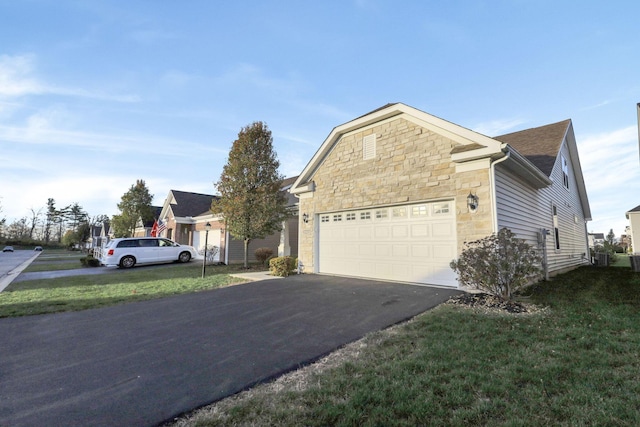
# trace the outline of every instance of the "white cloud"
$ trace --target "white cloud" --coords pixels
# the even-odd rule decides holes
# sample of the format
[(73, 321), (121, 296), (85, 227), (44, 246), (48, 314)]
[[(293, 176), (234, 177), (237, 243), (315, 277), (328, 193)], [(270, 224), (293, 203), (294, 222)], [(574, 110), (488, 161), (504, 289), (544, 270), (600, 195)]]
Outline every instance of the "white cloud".
[(30, 54), (16, 56), (0, 55), (0, 97), (9, 98), (16, 98), (31, 95), (43, 95), (47, 94), (72, 97), (88, 98), (91, 99), (126, 103), (139, 102), (140, 100), (139, 96), (131, 94), (111, 94), (105, 93), (99, 90), (89, 90), (82, 88), (65, 87), (47, 83), (35, 77), (36, 71), (36, 57)]
[(640, 167), (638, 153), (637, 127), (631, 126), (605, 133), (577, 137), (580, 159), (592, 212), (593, 221), (588, 224), (589, 231), (606, 233), (612, 228), (617, 236), (623, 233), (628, 222), (625, 217), (625, 212), (639, 204), (635, 190), (640, 182)]
[(515, 131), (517, 127), (526, 122), (522, 119), (502, 119), (500, 120), (495, 120), (487, 122), (479, 123), (471, 129), (481, 134), (489, 136), (496, 136), (504, 134), (509, 133), (509, 131)]

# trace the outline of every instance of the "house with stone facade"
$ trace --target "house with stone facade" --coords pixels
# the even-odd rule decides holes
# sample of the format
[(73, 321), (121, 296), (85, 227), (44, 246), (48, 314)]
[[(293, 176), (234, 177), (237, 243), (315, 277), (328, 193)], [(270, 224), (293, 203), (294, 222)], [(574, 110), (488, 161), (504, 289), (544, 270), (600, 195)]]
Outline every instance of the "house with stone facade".
[[(211, 213), (211, 203), (218, 196), (174, 190), (170, 190), (164, 202), (158, 218), (162, 222), (163, 226), (159, 235), (173, 240), (178, 243), (194, 246), (201, 254), (204, 252), (205, 240), (208, 248), (215, 246), (218, 251), (212, 259), (216, 262), (222, 262), (226, 264), (243, 262), (244, 252), (244, 244), (242, 240), (235, 239), (225, 228), (223, 219), (220, 214)], [(289, 255), (296, 256), (298, 239), (297, 199), (289, 193), (289, 189), (297, 177), (283, 179), (282, 191), (286, 192), (290, 206), (294, 216), (283, 223), (281, 231), (261, 239), (251, 240), (248, 255), (251, 262), (255, 261), (254, 250), (265, 246), (273, 250), (274, 255)], [(208, 235), (205, 227), (207, 223), (211, 226)]]
[(291, 192), (299, 198), (300, 221), (298, 255), (304, 272), (338, 275), (458, 287), (457, 277), (448, 264), (464, 250), (464, 243), (488, 236), (505, 226), (543, 253), (545, 273), (552, 275), (588, 263), (588, 244), (586, 222), (592, 219), (571, 120), (491, 138), (401, 103), (387, 105), (334, 128), (292, 186)]

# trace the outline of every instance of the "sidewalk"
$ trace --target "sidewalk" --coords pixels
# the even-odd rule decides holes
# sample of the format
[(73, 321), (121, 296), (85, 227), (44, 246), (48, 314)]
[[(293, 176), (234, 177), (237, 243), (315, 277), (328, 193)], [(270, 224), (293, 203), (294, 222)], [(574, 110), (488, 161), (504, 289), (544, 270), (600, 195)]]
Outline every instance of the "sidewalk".
[(5, 273), (0, 276), (0, 293), (8, 286), (12, 283), (14, 279), (18, 277), (18, 275), (32, 263), (34, 259), (38, 257), (42, 252), (36, 252), (35, 254), (25, 261), (16, 267)]
[(256, 281), (276, 279), (282, 278), (280, 277), (271, 275), (270, 271), (259, 271), (261, 272), (256, 272), (238, 273), (230, 274), (230, 276), (245, 279), (251, 281)]

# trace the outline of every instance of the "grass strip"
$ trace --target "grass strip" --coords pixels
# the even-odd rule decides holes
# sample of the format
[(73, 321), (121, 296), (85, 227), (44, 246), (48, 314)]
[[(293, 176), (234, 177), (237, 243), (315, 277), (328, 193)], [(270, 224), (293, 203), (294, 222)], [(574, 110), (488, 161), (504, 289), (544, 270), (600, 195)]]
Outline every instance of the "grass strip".
[(220, 266), (209, 266), (205, 279), (201, 279), (201, 266), (194, 263), (137, 268), (98, 275), (88, 275), (42, 280), (36, 280), (13, 283), (0, 294), (0, 317), (10, 317), (89, 309), (128, 302), (139, 301), (216, 288), (242, 282), (244, 280), (228, 276), (230, 272), (238, 271), (236, 267)]
[(632, 426), (640, 424), (640, 276), (627, 268), (586, 268), (576, 270), (529, 288), (522, 299), (549, 308), (535, 315), (492, 314), (453, 305), (443, 305), (393, 329), (369, 335), (359, 343), (359, 352), (318, 373), (310, 366), (303, 381), (292, 381), (278, 387), (263, 386), (265, 391), (253, 390), (199, 411), (176, 422), (177, 426), (268, 425), (291, 426), (350, 426), (354, 425), (377, 426), (449, 425), (472, 426)]

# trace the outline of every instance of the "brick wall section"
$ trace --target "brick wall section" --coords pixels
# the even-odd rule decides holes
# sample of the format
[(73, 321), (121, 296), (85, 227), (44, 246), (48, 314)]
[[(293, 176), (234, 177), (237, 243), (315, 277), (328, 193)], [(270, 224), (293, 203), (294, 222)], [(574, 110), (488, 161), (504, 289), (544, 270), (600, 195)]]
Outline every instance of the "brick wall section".
[[(313, 272), (313, 240), (316, 215), (321, 213), (375, 206), (456, 198), (458, 252), (462, 249), (464, 242), (483, 237), (492, 232), (492, 223), (488, 169), (468, 172), (456, 173), (450, 154), (451, 149), (458, 144), (445, 137), (404, 119), (398, 118), (369, 129), (344, 136), (335, 146), (313, 177), (316, 186), (312, 198), (300, 198), (300, 213), (308, 213), (310, 218), (308, 224), (300, 223), (300, 239), (299, 256), (306, 272)], [(376, 157), (370, 160), (363, 160), (362, 145), (363, 136), (376, 133)], [(479, 197), (479, 210), (473, 214), (468, 212), (466, 198), (470, 191)]]

